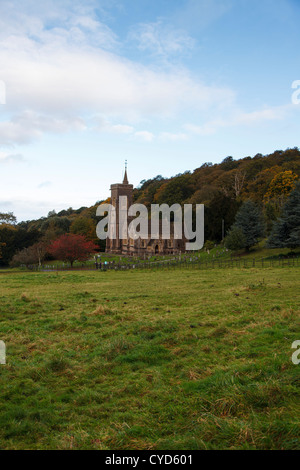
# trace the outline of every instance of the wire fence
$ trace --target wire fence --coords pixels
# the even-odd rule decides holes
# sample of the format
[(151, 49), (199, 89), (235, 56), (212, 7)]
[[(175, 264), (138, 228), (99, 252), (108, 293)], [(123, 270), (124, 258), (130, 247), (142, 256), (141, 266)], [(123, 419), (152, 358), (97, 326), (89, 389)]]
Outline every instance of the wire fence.
[(287, 258), (242, 258), (220, 259), (202, 260), (199, 258), (193, 258), (181, 260), (142, 261), (124, 264), (120, 262), (109, 262), (92, 265), (70, 266), (53, 265), (33, 266), (29, 268), (36, 271), (96, 271), (116, 271), (139, 270), (169, 270), (196, 269), (205, 270), (210, 269), (257, 268), (286, 267), (295, 267), (300, 266), (300, 257), (289, 257)]

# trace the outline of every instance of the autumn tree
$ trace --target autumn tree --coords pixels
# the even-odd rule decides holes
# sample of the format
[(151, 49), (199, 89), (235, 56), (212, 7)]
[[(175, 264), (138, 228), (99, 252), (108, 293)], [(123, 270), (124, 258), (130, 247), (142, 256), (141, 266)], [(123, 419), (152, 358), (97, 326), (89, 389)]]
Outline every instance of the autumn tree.
[(295, 183), (298, 178), (298, 176), (291, 171), (284, 171), (279, 173), (274, 177), (269, 186), (268, 190), (265, 195), (265, 200), (269, 200), (273, 198), (279, 198), (282, 200), (288, 196), (295, 187)]
[(56, 259), (68, 262), (73, 266), (74, 261), (86, 261), (92, 253), (94, 253), (97, 247), (93, 242), (87, 240), (85, 236), (81, 235), (71, 234), (64, 234), (56, 240), (52, 242), (48, 248), (48, 252)]
[(233, 169), (237, 168), (239, 163), (235, 160), (234, 159), (232, 156), (227, 156), (229, 157), (224, 158), (220, 165), (221, 168), (226, 171), (229, 171)]
[(195, 192), (188, 201), (189, 204), (203, 204), (208, 205), (211, 200), (216, 196), (220, 194), (220, 192), (218, 188), (212, 185), (205, 185)]
[(10, 213), (0, 213), (0, 223), (1, 225), (5, 224), (14, 225), (17, 223), (17, 219), (16, 218), (12, 212), (8, 212)]
[(149, 208), (154, 201), (154, 197), (157, 192), (163, 184), (165, 180), (161, 175), (157, 175), (155, 178), (147, 180), (142, 180), (140, 183), (140, 187), (135, 189), (133, 194), (134, 198), (134, 202), (137, 202), (143, 204)]
[(181, 204), (187, 200), (194, 192), (193, 187), (191, 183), (191, 177), (188, 172), (184, 174), (176, 176), (168, 182), (162, 185), (156, 193), (154, 197), (155, 202), (159, 204), (167, 204), (171, 206), (174, 204)]
[(72, 223), (70, 227), (70, 232), (74, 234), (81, 235), (85, 236), (88, 240), (96, 242), (97, 241), (96, 228), (96, 223), (94, 223), (92, 219), (85, 217), (80, 216), (75, 219)]

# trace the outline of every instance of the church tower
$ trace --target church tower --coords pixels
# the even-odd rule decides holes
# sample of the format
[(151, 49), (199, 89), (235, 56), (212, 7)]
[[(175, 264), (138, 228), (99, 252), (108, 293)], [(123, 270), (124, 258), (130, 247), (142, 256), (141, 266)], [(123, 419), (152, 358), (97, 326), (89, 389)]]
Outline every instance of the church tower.
[[(132, 205), (133, 201), (133, 185), (129, 184), (127, 173), (127, 160), (125, 163), (125, 171), (123, 181), (124, 183), (112, 184), (110, 189), (111, 191), (111, 203), (116, 209), (116, 239), (112, 240), (107, 237), (106, 244), (106, 252), (121, 254), (122, 252), (122, 246), (125, 241), (119, 238), (119, 228), (120, 214), (122, 218), (122, 212), (124, 212), (124, 217), (126, 217), (128, 227), (128, 208)], [(127, 196), (127, 204), (122, 206), (120, 199), (120, 196)]]

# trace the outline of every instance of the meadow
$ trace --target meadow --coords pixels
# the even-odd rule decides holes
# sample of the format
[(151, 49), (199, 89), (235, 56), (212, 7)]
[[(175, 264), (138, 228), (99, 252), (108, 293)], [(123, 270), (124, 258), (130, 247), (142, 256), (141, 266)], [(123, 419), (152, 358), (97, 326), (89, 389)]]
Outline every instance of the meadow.
[(159, 270), (115, 272), (6, 272), (0, 274), (0, 337), (7, 345), (7, 365), (0, 365), (0, 449), (131, 449), (167, 450), (220, 449), (300, 449), (300, 368), (292, 363), (292, 343), (300, 338), (300, 266), (256, 268)]

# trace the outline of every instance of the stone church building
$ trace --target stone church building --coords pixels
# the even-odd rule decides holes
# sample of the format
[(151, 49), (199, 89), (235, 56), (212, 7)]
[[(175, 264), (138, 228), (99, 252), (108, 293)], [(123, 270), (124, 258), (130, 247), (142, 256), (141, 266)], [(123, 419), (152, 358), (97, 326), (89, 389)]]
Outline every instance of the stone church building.
[[(143, 239), (139, 238), (135, 240), (130, 238), (124, 240), (119, 238), (119, 215), (120, 211), (119, 198), (121, 196), (127, 196), (128, 208), (133, 204), (133, 185), (129, 184), (127, 173), (127, 169), (125, 166), (125, 171), (123, 183), (113, 184), (111, 186), (111, 203), (116, 209), (116, 239), (106, 238), (106, 253), (119, 254), (130, 256), (140, 256), (145, 258), (149, 256), (156, 255), (178, 254), (185, 251), (185, 238), (179, 239), (174, 239), (172, 227), (172, 222), (171, 225), (171, 236), (169, 240), (165, 240), (161, 238), (155, 239)], [(127, 217), (127, 227), (133, 218)], [(149, 228), (150, 226), (150, 219), (149, 221)]]

